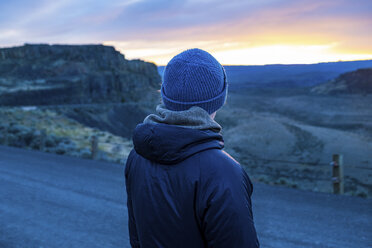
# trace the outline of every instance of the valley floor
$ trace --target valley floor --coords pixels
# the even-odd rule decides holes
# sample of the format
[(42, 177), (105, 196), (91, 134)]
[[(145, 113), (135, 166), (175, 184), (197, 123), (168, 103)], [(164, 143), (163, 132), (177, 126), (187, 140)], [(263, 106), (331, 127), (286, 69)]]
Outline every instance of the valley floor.
[(342, 154), (344, 158), (345, 190), (346, 194), (368, 197), (372, 194), (372, 126), (372, 95), (364, 96), (355, 95), (323, 96), (305, 94), (302, 90), (275, 90), (241, 89), (229, 92), (227, 103), (216, 115), (216, 120), (224, 127), (225, 149), (244, 165), (248, 172), (256, 179), (269, 184), (280, 184), (313, 191), (331, 192), (331, 166), (332, 154)]

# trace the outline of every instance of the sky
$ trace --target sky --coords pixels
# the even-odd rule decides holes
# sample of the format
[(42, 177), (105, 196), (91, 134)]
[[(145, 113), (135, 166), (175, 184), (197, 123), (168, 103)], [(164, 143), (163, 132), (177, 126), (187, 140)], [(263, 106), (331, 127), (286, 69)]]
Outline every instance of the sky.
[(372, 59), (372, 1), (368, 0), (183, 0), (52, 0), (0, 0), (0, 47), (20, 46), (26, 43), (71, 44), (103, 44), (113, 46), (129, 59), (141, 59), (165, 66), (173, 56), (187, 49), (196, 47), (208, 51), (224, 65), (300, 64), (337, 61)]

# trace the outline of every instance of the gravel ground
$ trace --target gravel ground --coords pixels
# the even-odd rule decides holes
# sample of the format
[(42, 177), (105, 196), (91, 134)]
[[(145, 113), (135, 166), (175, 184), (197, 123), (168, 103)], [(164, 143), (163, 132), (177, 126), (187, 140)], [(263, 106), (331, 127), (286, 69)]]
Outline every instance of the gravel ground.
[[(49, 247), (129, 247), (128, 237), (126, 199), (123, 174), (123, 165), (77, 158), (15, 148), (0, 146), (0, 247)], [(372, 245), (371, 231), (372, 227), (372, 200), (348, 196), (340, 196), (265, 185), (255, 182), (254, 187), (253, 203), (255, 222), (262, 247), (289, 248), (308, 247), (347, 248), (351, 247), (366, 248)]]

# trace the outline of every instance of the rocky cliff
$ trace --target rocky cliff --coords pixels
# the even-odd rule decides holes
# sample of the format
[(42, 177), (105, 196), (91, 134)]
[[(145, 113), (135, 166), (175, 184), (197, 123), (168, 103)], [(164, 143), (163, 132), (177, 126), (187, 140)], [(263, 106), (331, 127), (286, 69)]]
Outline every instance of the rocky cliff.
[(345, 73), (340, 75), (339, 77), (324, 84), (322, 84), (311, 89), (311, 92), (317, 94), (372, 94), (372, 68), (367, 68), (365, 69), (361, 69), (354, 71)]
[(160, 96), (157, 91), (160, 87), (161, 79), (154, 64), (138, 60), (128, 60), (111, 46), (95, 45), (25, 45), (20, 47), (4, 48), (0, 49), (0, 105), (43, 105), (75, 103), (73, 104), (86, 103), (125, 102), (156, 102)]

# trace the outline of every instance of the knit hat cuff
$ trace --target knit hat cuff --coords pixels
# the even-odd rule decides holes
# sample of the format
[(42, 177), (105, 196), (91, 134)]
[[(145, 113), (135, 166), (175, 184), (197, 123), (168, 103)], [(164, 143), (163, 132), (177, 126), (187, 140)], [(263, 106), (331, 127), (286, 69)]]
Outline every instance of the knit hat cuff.
[(228, 89), (228, 85), (226, 79), (224, 82), (224, 87), (222, 92), (218, 95), (210, 99), (205, 100), (201, 101), (187, 102), (183, 102), (171, 99), (166, 96), (164, 90), (163, 86), (162, 84), (161, 91), (162, 99), (164, 103), (164, 104), (168, 109), (176, 111), (181, 111), (186, 110), (192, 107), (193, 106), (198, 106), (204, 109), (210, 114), (211, 114), (223, 106), (226, 100), (227, 93)]

